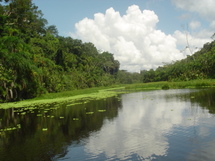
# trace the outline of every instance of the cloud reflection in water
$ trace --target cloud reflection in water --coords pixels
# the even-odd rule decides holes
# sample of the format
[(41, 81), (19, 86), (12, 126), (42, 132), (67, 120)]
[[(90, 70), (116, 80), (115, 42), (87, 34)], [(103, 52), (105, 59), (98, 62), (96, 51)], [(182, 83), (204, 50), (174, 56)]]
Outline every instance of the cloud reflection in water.
[[(193, 113), (192, 110), (186, 110), (193, 107), (190, 101), (182, 100), (176, 95), (178, 94), (180, 95), (181, 90), (170, 90), (168, 91), (164, 91), (142, 92), (122, 95), (122, 103), (123, 107), (118, 116), (115, 120), (110, 121), (106, 120), (101, 130), (95, 133), (92, 133), (87, 142), (85, 146), (85, 151), (95, 156), (103, 153), (108, 158), (128, 159), (133, 154), (138, 155), (138, 157), (146, 159), (152, 159), (153, 156), (163, 156), (167, 155), (167, 151), (169, 147), (168, 138), (169, 135), (174, 135), (173, 128), (178, 127), (186, 127), (193, 126), (194, 123), (198, 124), (199, 117), (198, 113)], [(206, 135), (205, 132), (200, 131), (199, 135)], [(197, 116), (195, 120), (189, 119), (194, 117), (193, 115)], [(189, 92), (189, 90), (183, 90), (183, 93)]]

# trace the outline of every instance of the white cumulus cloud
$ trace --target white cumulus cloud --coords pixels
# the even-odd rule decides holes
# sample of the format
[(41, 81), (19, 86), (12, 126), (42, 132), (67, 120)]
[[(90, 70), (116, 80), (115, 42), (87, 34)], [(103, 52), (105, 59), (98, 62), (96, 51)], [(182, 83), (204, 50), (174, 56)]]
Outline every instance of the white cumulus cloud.
[[(184, 10), (190, 12), (189, 17), (183, 16), (188, 14), (184, 14), (181, 16), (192, 21), (188, 23), (188, 27), (183, 31), (176, 30), (173, 35), (177, 40), (177, 44), (178, 48), (182, 49), (185, 54), (186, 55), (190, 55), (192, 54), (201, 48), (204, 44), (212, 41), (211, 36), (213, 35), (215, 27), (215, 20), (214, 22), (215, 16), (215, 9), (214, 11), (215, 1), (213, 0), (184, 0), (172, 0), (173, 3), (176, 7)], [(202, 28), (202, 25), (200, 21), (202, 19), (203, 21), (203, 19), (207, 21), (210, 25), (206, 28)], [(198, 18), (198, 20), (196, 20), (196, 15)]]
[[(204, 46), (202, 45), (211, 41), (210, 35), (212, 34), (206, 30), (198, 31), (200, 32), (192, 34), (186, 31), (182, 32), (183, 31), (176, 30), (173, 35), (177, 40), (177, 44), (178, 48), (180, 48), (182, 53), (184, 53), (184, 55), (191, 55), (195, 53), (195, 52), (199, 50)], [(208, 36), (205, 36), (206, 35)]]
[(94, 43), (96, 47), (100, 50), (104, 51), (108, 51), (114, 54), (115, 59), (120, 60), (121, 69), (127, 70), (133, 72), (138, 72), (141, 70), (146, 69), (155, 68), (163, 64), (163, 62), (169, 62), (181, 59), (185, 56), (177, 49), (177, 39), (171, 35), (167, 35), (163, 32), (157, 29), (156, 26), (159, 21), (158, 17), (153, 11), (149, 10), (145, 10), (141, 11), (137, 5), (133, 5), (127, 8), (126, 15), (120, 15), (120, 13), (116, 11), (112, 8), (107, 9), (105, 14), (101, 13), (96, 13), (93, 19), (86, 18), (75, 24), (76, 29), (76, 33), (71, 35), (75, 36), (85, 42), (90, 42)]

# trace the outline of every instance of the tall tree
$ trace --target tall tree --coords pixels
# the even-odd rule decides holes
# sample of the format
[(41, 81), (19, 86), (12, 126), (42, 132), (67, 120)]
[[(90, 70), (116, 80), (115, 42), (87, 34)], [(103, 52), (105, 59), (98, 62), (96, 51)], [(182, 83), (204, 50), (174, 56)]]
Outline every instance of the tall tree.
[(13, 24), (13, 28), (19, 29), (22, 34), (22, 37), (25, 37), (26, 40), (29, 40), (30, 37), (35, 37), (33, 36), (41, 35), (45, 34), (45, 25), (47, 24), (47, 20), (46, 20), (43, 18), (42, 17), (43, 15), (41, 11), (37, 9), (39, 8), (33, 4), (31, 0), (9, 0), (9, 6), (8, 4), (5, 8), (5, 15), (8, 16), (8, 19), (11, 24)]

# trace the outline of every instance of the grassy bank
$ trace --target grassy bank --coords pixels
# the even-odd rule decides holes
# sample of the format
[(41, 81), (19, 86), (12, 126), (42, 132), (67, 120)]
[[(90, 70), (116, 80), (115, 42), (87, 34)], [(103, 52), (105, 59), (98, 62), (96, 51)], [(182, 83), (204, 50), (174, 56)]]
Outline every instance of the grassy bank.
[(53, 93), (45, 94), (39, 97), (33, 99), (16, 102), (10, 103), (4, 103), (0, 104), (0, 109), (24, 107), (36, 105), (54, 103), (58, 103), (67, 102), (74, 103), (81, 100), (85, 100), (100, 99), (115, 96), (119, 94), (124, 93), (136, 91), (152, 90), (159, 89), (171, 89), (192, 88), (198, 88), (211, 87), (215, 87), (215, 80), (195, 80), (191, 81), (173, 82), (160, 82), (144, 83), (121, 85), (109, 87), (98, 87), (79, 90), (61, 92), (59, 93)]
[(162, 89), (175, 89), (192, 88), (198, 88), (211, 87), (215, 87), (215, 80), (213, 79), (207, 79), (205, 80), (194, 80), (190, 81), (172, 82), (157, 82), (145, 83), (133, 84), (125, 86), (125, 89), (130, 90), (145, 90)]
[(56, 103), (63, 103), (67, 102), (77, 104), (78, 101), (82, 101), (83, 103), (83, 100), (101, 99), (118, 95), (118, 94), (123, 93), (125, 92), (124, 87), (120, 86), (115, 86), (113, 87), (100, 87), (84, 89), (71, 91), (67, 91), (56, 93), (50, 93), (42, 95), (39, 97), (33, 99), (25, 100), (17, 102), (3, 103), (0, 104), (0, 109), (15, 108), (32, 106), (45, 104)]

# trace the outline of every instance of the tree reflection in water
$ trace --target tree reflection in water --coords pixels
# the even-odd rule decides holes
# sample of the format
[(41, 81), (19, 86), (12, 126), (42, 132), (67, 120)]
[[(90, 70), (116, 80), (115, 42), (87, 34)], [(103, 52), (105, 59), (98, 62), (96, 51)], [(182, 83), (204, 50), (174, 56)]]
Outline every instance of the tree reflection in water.
[(213, 150), (215, 147), (215, 138), (213, 134), (215, 130), (214, 105), (215, 89), (204, 90), (190, 89), (183, 89), (181, 90), (165, 90), (144, 92), (140, 92), (122, 95), (120, 100), (116, 97), (110, 98), (103, 100), (95, 100), (87, 103), (83, 100), (82, 104), (74, 105), (70, 105), (70, 103), (58, 104), (49, 104), (38, 107), (31, 107), (18, 109), (0, 110), (0, 159), (5, 161), (14, 160), (20, 161), (39, 160), (114, 160), (199, 160), (210, 160), (215, 157)]

